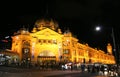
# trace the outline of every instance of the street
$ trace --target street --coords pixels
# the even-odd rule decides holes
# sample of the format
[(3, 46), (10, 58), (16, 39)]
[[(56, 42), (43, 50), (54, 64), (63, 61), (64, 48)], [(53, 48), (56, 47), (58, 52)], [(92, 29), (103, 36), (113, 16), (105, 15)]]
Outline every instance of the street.
[(96, 74), (95, 73), (93, 74), (85, 72), (84, 73), (80, 72), (82, 73), (74, 73), (70, 74), (72, 73), (59, 75), (49, 76), (46, 77), (106, 77), (104, 76), (99, 76)]
[(34, 69), (35, 70), (29, 69), (23, 69), (8, 67), (0, 67), (0, 77), (103, 77), (105, 76), (100, 76), (96, 73), (80, 72), (82, 71), (72, 70), (74, 71), (68, 70), (63, 71), (61, 70), (46, 70), (48, 71), (44, 70), (45, 71)]

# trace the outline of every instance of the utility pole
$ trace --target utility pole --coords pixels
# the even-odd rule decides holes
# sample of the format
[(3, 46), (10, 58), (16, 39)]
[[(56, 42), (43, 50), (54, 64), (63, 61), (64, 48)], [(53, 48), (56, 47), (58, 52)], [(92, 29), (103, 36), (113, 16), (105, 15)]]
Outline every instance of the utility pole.
[(118, 45), (118, 65), (120, 62), (120, 45)]
[(112, 28), (112, 34), (113, 44), (113, 48), (114, 46), (113, 50), (115, 57), (117, 63), (117, 59), (116, 48), (115, 38), (113, 26)]

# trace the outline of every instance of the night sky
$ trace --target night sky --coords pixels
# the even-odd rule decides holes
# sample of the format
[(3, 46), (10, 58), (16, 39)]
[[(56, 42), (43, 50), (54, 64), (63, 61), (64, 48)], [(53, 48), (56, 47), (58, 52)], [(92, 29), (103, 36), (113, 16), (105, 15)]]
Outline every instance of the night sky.
[[(33, 27), (36, 20), (41, 18), (44, 17), (49, 17), (56, 20), (59, 24), (59, 26), (62, 30), (63, 32), (68, 29), (73, 33), (73, 35), (77, 37), (81, 43), (88, 43), (90, 47), (96, 48), (96, 47), (102, 50), (105, 50), (108, 42), (112, 43), (111, 32), (111, 28), (115, 29), (114, 30), (116, 45), (116, 46), (120, 46), (120, 30), (119, 32), (120, 26), (120, 14), (119, 10), (120, 8), (120, 4), (119, 0), (41, 0), (38, 2), (33, 1), (29, 0), (28, 2), (22, 1), (20, 1), (16, 0), (18, 1), (13, 1), (1, 2), (2, 5), (0, 5), (0, 17), (1, 21), (0, 36), (1, 39), (6, 36), (9, 35), (11, 36), (15, 32), (24, 26), (25, 27), (29, 27), (30, 31)], [(102, 30), (100, 32), (96, 32), (94, 29), (95, 25), (96, 27), (97, 25), (102, 26)]]

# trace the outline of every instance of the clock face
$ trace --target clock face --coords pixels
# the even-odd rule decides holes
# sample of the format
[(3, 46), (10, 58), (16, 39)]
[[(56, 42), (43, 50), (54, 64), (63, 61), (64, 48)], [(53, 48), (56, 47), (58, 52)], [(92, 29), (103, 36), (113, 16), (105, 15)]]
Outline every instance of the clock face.
[(25, 55), (27, 53), (29, 53), (29, 49), (25, 48), (24, 51)]

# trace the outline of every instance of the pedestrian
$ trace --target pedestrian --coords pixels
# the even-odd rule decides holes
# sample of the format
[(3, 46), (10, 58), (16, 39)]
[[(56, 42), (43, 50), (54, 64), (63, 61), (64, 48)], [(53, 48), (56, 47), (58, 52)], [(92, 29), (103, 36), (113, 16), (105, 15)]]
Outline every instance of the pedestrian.
[(73, 69), (73, 64), (71, 64), (71, 72)]

